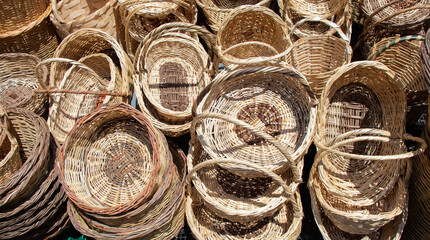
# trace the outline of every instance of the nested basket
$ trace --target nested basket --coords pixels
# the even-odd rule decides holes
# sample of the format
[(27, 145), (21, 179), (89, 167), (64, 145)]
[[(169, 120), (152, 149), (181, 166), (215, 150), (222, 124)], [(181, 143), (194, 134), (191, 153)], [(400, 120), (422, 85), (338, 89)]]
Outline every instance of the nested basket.
[(297, 239), (301, 232), (302, 218), (301, 214), (294, 212), (291, 202), (295, 202), (299, 206), (300, 212), (302, 209), (300, 195), (296, 191), (292, 197), (290, 202), (284, 203), (280, 209), (272, 215), (261, 219), (244, 223), (230, 221), (222, 217), (217, 215), (206, 206), (203, 200), (201, 200), (196, 192), (191, 193), (187, 196), (186, 207), (186, 219), (194, 237), (199, 240), (212, 239), (212, 240), (231, 239), (239, 240), (240, 239), (278, 239), (282, 240), (293, 239)]
[[(123, 82), (124, 92), (129, 92), (132, 79), (133, 67), (131, 61), (119, 43), (110, 35), (98, 29), (86, 28), (88, 29), (80, 29), (66, 37), (57, 48), (54, 54), (54, 58), (64, 58), (78, 61), (85, 56), (98, 53), (103, 53), (109, 56), (121, 72), (121, 77)], [(52, 87), (58, 87), (66, 71), (68, 71), (70, 67), (69, 63), (53, 63), (51, 66), (51, 71), (49, 85)]]
[[(246, 163), (242, 164), (244, 160), (219, 159), (211, 160), (208, 154), (204, 152), (199, 143), (190, 146), (188, 157), (188, 173), (187, 184), (191, 186), (191, 180), (196, 191), (204, 203), (206, 207), (219, 216), (230, 221), (243, 223), (247, 222), (260, 220), (264, 218), (272, 216), (276, 212), (287, 202), (291, 201), (291, 205), (295, 214), (300, 214), (301, 210), (295, 201), (290, 200), (294, 198), (294, 193), (297, 189), (298, 183), (293, 182), (293, 175), (291, 170), (286, 171), (279, 176), (256, 164)], [(266, 176), (257, 178), (250, 178), (237, 175), (221, 167), (227, 163), (234, 164), (236, 169), (244, 166), (261, 173)]]
[[(39, 86), (35, 70), (36, 66), (40, 61), (36, 56), (23, 53), (9, 53), (7, 54), (0, 54), (0, 103), (7, 108), (12, 108), (16, 107), (21, 108), (25, 108), (38, 114), (43, 114), (47, 107), (47, 98), (46, 94), (41, 94), (34, 92)], [(47, 69), (43, 66), (42, 73), (42, 81), (47, 82)]]
[(421, 45), (421, 63), (423, 74), (424, 72), (425, 81), (427, 89), (430, 89), (430, 30), (428, 30), (426, 34), (425, 39)]
[[(19, 147), (16, 139), (10, 132), (10, 128), (9, 130), (6, 122), (7, 125), (1, 125), (0, 128), (0, 186), (5, 182), (21, 167), (22, 163), (19, 153)], [(8, 121), (8, 119), (5, 120)]]
[[(184, 23), (168, 23), (156, 29), (148, 35), (140, 45), (136, 54), (135, 65), (136, 74), (134, 78), (134, 87), (140, 109), (149, 115), (152, 123), (164, 133), (169, 136), (176, 136), (181, 135), (189, 131), (190, 123), (192, 119), (192, 115), (191, 111), (193, 103), (200, 91), (210, 83), (213, 66), (211, 62), (215, 41), (213, 35), (201, 27), (192, 24)], [(186, 33), (199, 35), (204, 39), (209, 52), (207, 52), (199, 41), (187, 35)]]
[[(54, 28), (48, 18), (51, 11), (51, 7), (47, 1), (44, 11), (37, 15), (37, 19), (19, 27), (15, 26), (14, 29), (9, 31), (0, 33), (0, 53), (28, 53), (34, 55), (43, 60), (52, 56), (59, 42)], [(6, 18), (13, 19), (11, 16), (20, 16), (22, 13), (14, 15), (5, 15)], [(20, 5), (15, 5), (21, 8), (28, 8)], [(33, 6), (32, 4), (28, 4), (29, 8)], [(12, 1), (14, 5), (17, 1)], [(39, 7), (34, 9), (38, 11)], [(39, 1), (33, 1), (36, 3)]]
[(218, 32), (222, 25), (225, 18), (238, 7), (244, 5), (253, 5), (260, 6), (269, 7), (271, 0), (239, 0), (235, 1), (221, 0), (196, 0), (197, 3), (202, 10), (206, 18), (206, 22), (210, 27), (213, 32)]
[[(406, 105), (405, 96), (399, 85), (395, 81), (393, 72), (382, 63), (369, 61), (360, 61), (343, 66), (330, 79), (322, 93), (318, 116), (317, 131), (317, 144), (328, 147), (334, 139), (340, 136), (348, 136), (348, 132), (365, 128), (371, 128), (385, 130), (395, 137), (402, 138), (404, 131), (404, 117)], [(397, 160), (375, 161), (366, 158), (361, 159), (330, 155), (325, 156), (321, 161), (324, 167), (318, 169), (320, 178), (324, 178), (323, 184), (330, 192), (350, 204), (372, 205), (391, 190), (395, 184), (400, 173), (402, 162)], [(345, 145), (338, 150), (346, 153), (362, 155), (390, 155), (400, 153), (402, 145), (394, 149), (392, 143), (370, 141), (362, 141)], [(368, 134), (372, 134), (371, 130)]]
[(420, 118), (423, 113), (427, 110), (428, 91), (426, 86), (425, 77), (423, 73), (423, 69), (420, 63), (421, 52), (420, 49), (421, 41), (426, 39), (424, 36), (416, 35), (409, 35), (409, 36), (385, 38), (376, 44), (374, 46), (371, 51), (372, 55), (367, 59), (377, 61), (383, 63), (395, 73), (396, 77), (396, 81), (398, 81), (406, 95), (407, 99), (407, 104), (406, 125), (414, 125)]
[(48, 119), (48, 123), (51, 132), (60, 144), (64, 143), (66, 137), (69, 132), (74, 126), (77, 120), (97, 108), (104, 107), (125, 101), (129, 94), (126, 90), (126, 83), (123, 82), (119, 71), (111, 59), (105, 54), (94, 54), (83, 57), (78, 61), (58, 58), (48, 59), (42, 62), (38, 67), (55, 62), (65, 63), (69, 63), (71, 67), (63, 76), (57, 88), (51, 88), (40, 81), (42, 88), (49, 92), (51, 100)]
[(306, 78), (315, 95), (319, 98), (329, 78), (342, 66), (351, 62), (352, 54), (352, 49), (349, 43), (349, 39), (336, 24), (325, 19), (316, 17), (314, 18), (307, 18), (303, 19), (293, 26), (290, 33), (290, 39), (299, 26), (307, 22), (320, 22), (334, 28), (341, 38), (331, 35), (312, 35), (305, 37), (299, 39), (292, 44), (286, 57), (286, 62), (301, 72)]
[[(191, 127), (192, 141), (200, 141), (204, 150), (208, 153), (211, 158), (232, 158), (248, 161), (263, 166), (276, 173), (280, 173), (289, 168), (293, 171), (293, 182), (300, 182), (301, 172), (303, 165), (303, 157), (312, 141), (317, 108), (317, 101), (304, 76), (294, 69), (289, 67), (249, 67), (244, 69), (228, 70), (221, 72), (198, 98), (196, 113), (198, 117), (194, 119)], [(239, 174), (241, 173), (248, 177), (265, 176), (251, 169), (238, 171), (234, 171), (234, 166), (229, 166), (229, 169)], [(223, 164), (224, 168), (229, 164)]]
[(86, 28), (94, 28), (99, 29), (109, 34), (120, 42), (122, 37), (120, 17), (116, 0), (67, 0), (65, 1), (51, 0), (52, 12), (50, 16), (51, 21), (55, 25), (57, 32), (61, 38), (64, 38), (71, 33), (79, 29)]
[(120, 4), (120, 11), (123, 24), (125, 27), (125, 33), (126, 37), (131, 36), (136, 42), (142, 42), (147, 34), (156, 28), (164, 24), (174, 22), (182, 22), (194, 24), (197, 22), (197, 7), (195, 1), (191, 0), (117, 0)]
[(289, 32), (285, 23), (279, 16), (270, 9), (266, 7), (251, 5), (245, 5), (235, 8), (225, 19), (222, 26), (217, 34), (217, 44), (216, 49), (222, 63), (226, 66), (233, 64), (239, 64), (244, 65), (266, 63), (270, 61), (281, 61), (285, 56), (290, 45), (288, 38)]
[(169, 174), (164, 176), (160, 186), (152, 196), (144, 203), (129, 211), (120, 214), (110, 215), (102, 215), (89, 213), (78, 209), (75, 205), (70, 202), (68, 207), (68, 211), (71, 217), (72, 222), (76, 229), (85, 235), (100, 239), (112, 238), (131, 239), (141, 238), (150, 239), (170, 239), (177, 235), (179, 231), (184, 225), (184, 203), (185, 166), (185, 155), (182, 151), (178, 151), (175, 147), (169, 145), (173, 158), (173, 162), (168, 159), (160, 160), (170, 164), (169, 170)]

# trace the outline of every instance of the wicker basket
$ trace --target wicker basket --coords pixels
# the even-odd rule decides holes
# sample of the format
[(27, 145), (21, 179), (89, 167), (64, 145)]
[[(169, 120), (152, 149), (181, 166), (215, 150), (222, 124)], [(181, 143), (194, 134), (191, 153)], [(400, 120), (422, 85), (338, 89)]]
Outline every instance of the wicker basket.
[(297, 239), (301, 231), (302, 217), (300, 213), (294, 211), (291, 202), (295, 202), (302, 211), (300, 196), (297, 191), (289, 203), (283, 204), (282, 208), (271, 216), (255, 221), (251, 221), (246, 223), (232, 222), (217, 215), (209, 209), (201, 199), (194, 193), (187, 196), (186, 207), (186, 219), (195, 238), (199, 240), (213, 240), (232, 239), (236, 240), (245, 239), (255, 239), (259, 240), (268, 239), (277, 239), (282, 240), (293, 239)]
[(121, 30), (121, 24), (119, 14), (117, 11), (117, 0), (64, 0), (60, 1), (56, 0), (51, 0), (52, 12), (50, 16), (51, 21), (55, 25), (57, 32), (61, 38), (64, 38), (71, 33), (79, 29), (86, 28), (94, 28), (102, 30), (121, 42), (122, 35)]
[(217, 44), (216, 49), (222, 63), (226, 66), (233, 64), (238, 64), (245, 65), (266, 63), (270, 61), (276, 61), (283, 60), (289, 46), (288, 34), (288, 30), (286, 25), (281, 18), (270, 9), (262, 6), (246, 5), (235, 8), (225, 19), (222, 26), (217, 34)]
[[(200, 91), (209, 84), (211, 72), (213, 68), (211, 62), (213, 52), (212, 47), (215, 43), (214, 36), (204, 29), (195, 25), (184, 23), (169, 23), (163, 25), (152, 32), (146, 37), (140, 46), (136, 55), (135, 64), (136, 74), (134, 80), (134, 87), (138, 103), (142, 111), (148, 114), (151, 121), (155, 126), (168, 136), (178, 136), (188, 132), (192, 118), (191, 110), (193, 103)], [(184, 34), (196, 34), (202, 37), (209, 49), (209, 55), (199, 41)]]
[[(78, 61), (85, 56), (97, 53), (103, 53), (109, 56), (115, 64), (121, 71), (121, 77), (124, 83), (122, 92), (129, 92), (132, 80), (133, 67), (131, 61), (119, 43), (110, 35), (98, 29), (80, 29), (66, 37), (57, 48), (54, 54), (54, 58), (64, 58)], [(65, 73), (69, 70), (70, 66), (68, 63), (53, 63), (51, 67), (50, 83), (48, 84), (52, 87), (58, 87)]]
[(72, 66), (63, 76), (58, 88), (50, 89), (44, 84), (40, 84), (51, 94), (51, 103), (48, 120), (48, 124), (51, 132), (60, 144), (64, 143), (65, 139), (70, 131), (74, 126), (77, 120), (97, 108), (109, 106), (119, 102), (123, 102), (128, 97), (129, 93), (124, 91), (126, 83), (123, 82), (119, 71), (113, 62), (111, 58), (104, 54), (94, 54), (83, 57), (79, 62), (72, 60), (58, 58), (48, 59), (37, 66), (42, 66), (53, 62), (62, 63), (68, 63)]
[(372, 55), (367, 59), (378, 61), (385, 64), (388, 67), (396, 74), (396, 79), (401, 85), (403, 90), (406, 94), (408, 110), (406, 117), (406, 124), (411, 125), (415, 124), (419, 120), (421, 116), (427, 109), (427, 105), (428, 93), (424, 77), (423, 70), (420, 64), (421, 51), (420, 50), (420, 41), (425, 40), (425, 36), (415, 35), (410, 35), (410, 36), (386, 38), (377, 43), (372, 49)]
[[(190, 130), (193, 142), (200, 141), (205, 151), (212, 158), (233, 158), (241, 160), (248, 160), (253, 163), (263, 166), (279, 174), (289, 168), (293, 170), (293, 178), (295, 182), (300, 182), (303, 157), (312, 141), (316, 114), (317, 101), (306, 80), (297, 70), (289, 67), (254, 67), (221, 72), (198, 98), (196, 113), (199, 116), (194, 119)], [(265, 176), (250, 169), (246, 171), (239, 171), (249, 177)], [(257, 137), (262, 136), (269, 141)]]
[(424, 73), (425, 80), (426, 86), (429, 91), (430, 87), (430, 30), (428, 30), (424, 41), (423, 42), (421, 46), (421, 63), (422, 69)]
[(213, 32), (218, 32), (222, 25), (225, 18), (238, 7), (244, 5), (253, 5), (260, 6), (269, 7), (271, 0), (240, 0), (236, 1), (220, 0), (195, 0), (199, 6), (203, 11), (206, 18), (206, 22), (210, 27)]
[(126, 37), (130, 36), (136, 41), (141, 42), (147, 34), (156, 28), (164, 24), (174, 22), (182, 22), (195, 24), (197, 21), (197, 9), (195, 1), (191, 0), (124, 0), (115, 0), (120, 2), (120, 10), (121, 16), (125, 30)]
[[(298, 183), (292, 181), (292, 174), (291, 170), (284, 172), (279, 176), (258, 165), (241, 160), (221, 159), (210, 160), (210, 157), (204, 152), (199, 144), (190, 146), (187, 165), (189, 170), (187, 180), (190, 187), (191, 181), (204, 202), (206, 207), (215, 213), (215, 214), (231, 221), (244, 223), (251, 221), (256, 221), (271, 216), (281, 208), (288, 201), (294, 198), (294, 193), (297, 189)], [(247, 167), (266, 175), (265, 177), (257, 178), (249, 178), (237, 175), (223, 168), (224, 164), (234, 164), (235, 168)], [(301, 211), (299, 206), (293, 201), (292, 206), (297, 214)]]
[(19, 28), (16, 28), (12, 31), (5, 32), (0, 34), (0, 53), (28, 53), (34, 55), (43, 60), (52, 56), (59, 42), (54, 29), (48, 17), (51, 11), (51, 6), (47, 6), (43, 14), (39, 15), (37, 19), (26, 25)]
[(341, 37), (341, 39), (331, 35), (314, 35), (298, 39), (297, 41), (291, 44), (291, 48), (286, 58), (286, 62), (297, 69), (305, 76), (315, 95), (319, 98), (329, 78), (342, 66), (351, 62), (352, 54), (352, 49), (349, 43), (349, 39), (336, 24), (327, 20), (316, 17), (317, 18), (306, 18), (300, 21), (291, 29), (290, 38), (291, 38), (298, 26), (307, 22), (319, 22), (324, 23), (335, 29)]
[[(21, 108), (25, 108), (38, 114), (43, 114), (47, 108), (47, 96), (43, 94), (38, 94), (33, 91), (39, 87), (39, 84), (35, 70), (36, 65), (41, 62), (36, 56), (20, 53), (0, 54), (0, 96), (1, 94), (0, 104), (1, 104), (8, 108), (12, 108), (16, 107)], [(43, 66), (42, 73), (42, 81), (47, 82), (47, 69)]]
[(6, 126), (0, 126), (0, 185), (7, 181), (22, 165), (22, 161), (19, 154), (19, 147), (16, 138), (11, 134)]

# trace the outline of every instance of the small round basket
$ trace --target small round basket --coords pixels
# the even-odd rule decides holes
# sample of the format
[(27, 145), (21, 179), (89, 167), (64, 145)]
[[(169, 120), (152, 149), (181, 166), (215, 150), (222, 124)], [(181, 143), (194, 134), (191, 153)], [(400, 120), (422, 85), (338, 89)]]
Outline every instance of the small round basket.
[(222, 63), (226, 66), (233, 64), (245, 65), (266, 63), (270, 61), (276, 61), (283, 60), (286, 54), (290, 43), (288, 39), (288, 30), (284, 21), (275, 13), (270, 9), (266, 7), (251, 5), (245, 5), (235, 8), (225, 19), (222, 26), (217, 34), (217, 44), (216, 49)]
[[(35, 70), (36, 67), (41, 61), (35, 56), (23, 53), (10, 53), (8, 54), (0, 54), (0, 103), (7, 108), (24, 108), (39, 114), (43, 114), (47, 108), (47, 103), (48, 99), (46, 95), (37, 93), (34, 90), (38, 88), (40, 84), (37, 78)], [(47, 75), (48, 73), (46, 67), (41, 68), (41, 81), (47, 83)]]
[(119, 41), (121, 36), (120, 28), (121, 24), (117, 10), (117, 0), (64, 0), (60, 1), (56, 0), (51, 0), (52, 12), (50, 16), (50, 19), (55, 26), (58, 34), (62, 38), (64, 38), (71, 33), (79, 29), (86, 28), (94, 28), (99, 29), (107, 33)]
[(306, 78), (315, 95), (319, 98), (329, 78), (342, 66), (351, 62), (352, 54), (352, 49), (349, 43), (349, 39), (336, 24), (324, 19), (316, 17), (317, 18), (306, 18), (300, 21), (290, 30), (290, 40), (296, 29), (301, 25), (307, 22), (319, 22), (324, 23), (330, 27), (334, 27), (341, 38), (336, 37), (332, 35), (312, 35), (298, 39), (297, 41), (291, 44), (291, 48), (286, 57), (286, 62), (301, 72)]
[(202, 10), (205, 15), (207, 24), (208, 24), (213, 32), (218, 32), (222, 25), (225, 18), (238, 7), (244, 5), (253, 5), (260, 6), (269, 7), (271, 0), (238, 0), (234, 1), (218, 0), (196, 0), (197, 3)]

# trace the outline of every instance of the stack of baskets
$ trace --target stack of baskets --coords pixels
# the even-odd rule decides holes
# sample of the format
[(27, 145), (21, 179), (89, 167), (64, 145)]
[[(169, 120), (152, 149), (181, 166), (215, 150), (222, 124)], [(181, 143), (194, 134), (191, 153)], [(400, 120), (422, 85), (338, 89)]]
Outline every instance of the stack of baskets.
[[(39, 114), (43, 114), (47, 108), (47, 102), (48, 100), (46, 95), (37, 93), (35, 91), (40, 85), (36, 75), (35, 67), (41, 62), (36, 56), (23, 53), (6, 53), (4, 54), (0, 54), (0, 104), (8, 108), (24, 108)], [(40, 75), (42, 82), (46, 82), (48, 73), (46, 68), (44, 66)]]
[(16, 108), (4, 110), (0, 110), (2, 122), (0, 140), (1, 171), (0, 188), (0, 233), (2, 239), (42, 239), (54, 237), (70, 223), (66, 210), (66, 196), (60, 185), (54, 163), (57, 144), (50, 134), (45, 120), (29, 110)]
[[(194, 102), (200, 92), (210, 83), (213, 67), (211, 62), (213, 53), (212, 47), (215, 43), (215, 39), (213, 35), (203, 28), (189, 23), (169, 23), (161, 26), (150, 33), (141, 44), (136, 54), (135, 65), (134, 88), (139, 106), (155, 126), (168, 136), (179, 136), (189, 132), (192, 116), (191, 110)], [(207, 52), (201, 43), (193, 36), (199, 36), (204, 39), (209, 52)]]
[(119, 104), (111, 107), (94, 111), (79, 120), (68, 136), (59, 154), (58, 161), (59, 176), (66, 193), (70, 200), (67, 208), (73, 226), (84, 235), (99, 239), (170, 239), (177, 235), (184, 223), (185, 183), (185, 155), (170, 149), (164, 136), (152, 126), (148, 119), (139, 111), (125, 104)]
[[(317, 134), (315, 142), (318, 150), (310, 175), (308, 186), (311, 193), (313, 210), (318, 226), (326, 239), (348, 239), (347, 236), (364, 237), (375, 239), (399, 239), (406, 221), (408, 196), (407, 191), (408, 178), (411, 170), (407, 159), (420, 153), (427, 147), (423, 140), (404, 133), (404, 115), (406, 104), (405, 96), (400, 87), (394, 79), (394, 73), (384, 65), (377, 62), (363, 61), (349, 64), (340, 68), (336, 74), (331, 77), (322, 94), (318, 117)], [(419, 148), (412, 152), (406, 152), (405, 140), (412, 140), (420, 143)]]
[(199, 239), (224, 239), (228, 238), (241, 239), (293, 239), (298, 237), (301, 229), (302, 209), (298, 186), (301, 181), (303, 165), (303, 157), (311, 143), (314, 130), (317, 102), (303, 75), (289, 67), (250, 67), (241, 69), (222, 71), (200, 95), (195, 109), (197, 114), (191, 126), (191, 142), (188, 158), (188, 194), (186, 208), (187, 221), (194, 235)]
[(51, 11), (51, 7), (48, 0), (20, 0), (16, 1), (2, 0), (0, 4), (0, 53), (16, 53), (20, 52), (25, 53), (29, 53), (35, 55), (42, 60), (51, 57), (55, 49), (58, 45), (58, 40), (54, 29), (48, 17)]

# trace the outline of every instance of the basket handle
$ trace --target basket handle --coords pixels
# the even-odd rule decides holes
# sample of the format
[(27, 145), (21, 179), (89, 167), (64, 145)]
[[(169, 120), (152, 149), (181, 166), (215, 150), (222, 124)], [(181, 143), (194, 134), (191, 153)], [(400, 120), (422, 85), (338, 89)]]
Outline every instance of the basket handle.
[(253, 126), (243, 121), (223, 114), (215, 113), (202, 113), (195, 117), (192, 122), (190, 127), (191, 139), (192, 142), (196, 143), (197, 139), (196, 130), (196, 126), (199, 121), (206, 118), (214, 118), (226, 121), (228, 122), (244, 128), (250, 131), (254, 134), (264, 139), (272, 144), (283, 154), (292, 170), (295, 182), (302, 182), (301, 176), (297, 168), (296, 164), (294, 160), (288, 152), (286, 148), (278, 141), (275, 138), (261, 130), (256, 128)]
[(100, 77), (95, 71), (84, 64), (74, 60), (63, 58), (51, 58), (43, 61), (39, 63), (36, 67), (36, 75), (40, 85), (42, 89), (35, 90), (35, 92), (44, 93), (59, 93), (80, 94), (84, 94), (99, 95), (103, 96), (107, 95), (114, 96), (119, 96), (123, 97), (129, 95), (125, 93), (120, 93), (104, 91), (83, 91), (67, 89), (59, 89), (53, 88), (45, 84), (42, 80), (40, 76), (40, 70), (42, 66), (50, 64), (55, 62), (60, 63), (67, 63), (72, 65), (72, 68), (67, 71), (64, 76), (60, 85), (63, 85), (64, 81), (68, 78), (75, 66), (86, 70), (95, 76)]
[(402, 36), (404, 37), (397, 38), (387, 43), (380, 48), (373, 54), (367, 59), (369, 60), (373, 60), (380, 56), (383, 52), (395, 44), (407, 41), (417, 40), (422, 41), (426, 39), (425, 36), (419, 35), (409, 35), (407, 36)]
[[(390, 132), (385, 130), (364, 128), (364, 129), (353, 130), (340, 135), (330, 142), (329, 146), (325, 146), (318, 141), (314, 142), (317, 147), (324, 151), (324, 154), (332, 153), (343, 157), (359, 160), (380, 161), (386, 161), (404, 159), (410, 158), (418, 155), (423, 153), (427, 147), (426, 142), (421, 138), (413, 136), (407, 133), (403, 135), (403, 140), (407, 140), (416, 142), (420, 144), (420, 145), (416, 150), (400, 154), (375, 156), (348, 153), (337, 150), (338, 147), (343, 146), (347, 144), (352, 143), (363, 141), (369, 141), (392, 142), (397, 139), (395, 139)], [(358, 135), (365, 135), (363, 136), (357, 136)]]
[[(292, 44), (291, 39), (293, 39), (295, 30), (299, 28), (297, 27), (307, 22), (316, 22), (323, 23), (332, 28), (336, 31), (341, 38), (342, 39), (348, 44), (350, 43), (350, 40), (345, 34), (339, 26), (335, 23), (323, 18), (319, 17), (314, 17), (312, 18), (304, 18), (295, 24), (292, 28), (290, 32), (290, 36), (289, 39), (291, 46)], [(302, 33), (306, 36), (310, 36), (308, 34)], [(348, 54), (351, 54), (349, 51)]]
[[(294, 199), (294, 193), (291, 189), (280, 176), (271, 171), (264, 167), (254, 163), (249, 162), (245, 160), (241, 160), (230, 158), (222, 159), (224, 158), (216, 158), (218, 159), (213, 159), (205, 161), (194, 166), (189, 172), (186, 179), (187, 183), (187, 188), (190, 195), (191, 193), (191, 184), (192, 176), (198, 171), (203, 168), (213, 165), (219, 165), (227, 163), (240, 165), (252, 168), (268, 176), (278, 183), (283, 189), (293, 207), (294, 215), (297, 217), (303, 217), (302, 211), (298, 204)], [(234, 216), (234, 212), (229, 214)]]
[[(390, 15), (380, 19), (371, 25), (366, 27), (365, 25), (365, 28), (358, 38), (359, 39), (357, 43), (355, 45), (353, 49), (355, 51), (362, 43), (363, 42), (367, 40), (370, 36), (366, 34), (371, 30), (381, 23), (385, 21), (403, 13), (404, 13), (418, 9), (430, 9), (430, 4), (426, 4), (424, 5), (418, 5), (404, 9), (398, 11)], [(378, 12), (384, 8), (399, 1), (395, 1), (390, 4), (387, 4), (382, 7), (377, 9)], [(368, 21), (369, 22), (371, 18), (369, 16)], [(371, 16), (375, 15), (373, 12)]]

